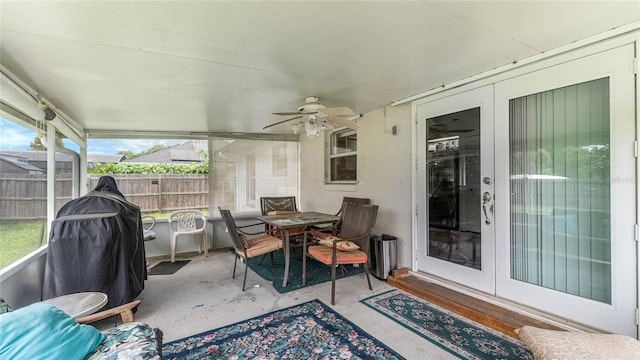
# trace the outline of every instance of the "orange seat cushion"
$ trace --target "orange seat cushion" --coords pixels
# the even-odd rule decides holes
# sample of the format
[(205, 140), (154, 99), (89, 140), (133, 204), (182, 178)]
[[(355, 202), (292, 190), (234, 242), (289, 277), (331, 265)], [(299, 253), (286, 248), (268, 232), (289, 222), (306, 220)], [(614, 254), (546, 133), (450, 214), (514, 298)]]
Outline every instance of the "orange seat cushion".
[(277, 250), (281, 249), (283, 246), (282, 240), (276, 237), (272, 236), (264, 236), (256, 238), (247, 239), (248, 247), (247, 246), (246, 257), (243, 250), (235, 250), (241, 256), (245, 257), (250, 258), (268, 253)]
[[(360, 250), (350, 251), (344, 251), (336, 250), (336, 264), (367, 263), (367, 255), (364, 251)], [(310, 246), (308, 249), (308, 253), (316, 259), (321, 262), (327, 264), (332, 264), (333, 250), (332, 248), (324, 246)]]
[(331, 233), (324, 232), (320, 231), (312, 231), (311, 234), (314, 237), (318, 239), (323, 240), (329, 237), (333, 237), (334, 235)]
[[(289, 235), (290, 237), (294, 236), (303, 235), (304, 233), (304, 228), (291, 228), (293, 229), (289, 229)], [(274, 230), (273, 232), (273, 236), (279, 237), (283, 237), (285, 233), (285, 231), (278, 230)]]

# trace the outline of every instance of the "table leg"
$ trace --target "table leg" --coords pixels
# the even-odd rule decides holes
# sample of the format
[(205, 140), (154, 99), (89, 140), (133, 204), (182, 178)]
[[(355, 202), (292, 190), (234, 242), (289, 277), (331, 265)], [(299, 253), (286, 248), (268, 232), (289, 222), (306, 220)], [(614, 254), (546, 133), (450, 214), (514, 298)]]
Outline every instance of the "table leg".
[(303, 248), (302, 252), (303, 260), (302, 282), (302, 286), (306, 286), (306, 261), (307, 255), (306, 257), (307, 249), (307, 233), (309, 233), (305, 230), (304, 234), (303, 243)]
[(282, 286), (286, 288), (288, 280), (289, 272), (290, 253), (289, 244), (289, 229), (285, 229), (285, 234), (284, 238), (285, 238), (284, 248), (285, 266)]

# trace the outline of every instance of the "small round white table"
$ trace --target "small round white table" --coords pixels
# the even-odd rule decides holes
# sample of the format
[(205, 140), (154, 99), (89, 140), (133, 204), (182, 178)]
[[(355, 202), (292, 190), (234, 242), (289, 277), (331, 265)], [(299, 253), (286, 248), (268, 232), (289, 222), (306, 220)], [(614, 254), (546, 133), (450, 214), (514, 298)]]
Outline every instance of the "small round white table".
[(106, 294), (99, 292), (84, 292), (80, 293), (77, 293), (65, 295), (41, 301), (54, 306), (61, 310), (73, 318), (78, 318), (92, 314), (104, 307), (108, 301), (108, 297)]

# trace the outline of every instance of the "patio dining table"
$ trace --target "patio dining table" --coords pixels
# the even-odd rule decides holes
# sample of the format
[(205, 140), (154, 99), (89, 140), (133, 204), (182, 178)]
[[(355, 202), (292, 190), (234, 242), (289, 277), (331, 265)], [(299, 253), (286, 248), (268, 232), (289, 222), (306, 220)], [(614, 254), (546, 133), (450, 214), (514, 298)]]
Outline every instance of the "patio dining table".
[(257, 219), (281, 231), (283, 235), (285, 266), (282, 286), (286, 288), (289, 274), (290, 249), (289, 233), (291, 229), (295, 229), (304, 228), (304, 236), (306, 237), (310, 231), (311, 225), (332, 224), (340, 220), (339, 216), (315, 212), (298, 212), (298, 213), (258, 216)]

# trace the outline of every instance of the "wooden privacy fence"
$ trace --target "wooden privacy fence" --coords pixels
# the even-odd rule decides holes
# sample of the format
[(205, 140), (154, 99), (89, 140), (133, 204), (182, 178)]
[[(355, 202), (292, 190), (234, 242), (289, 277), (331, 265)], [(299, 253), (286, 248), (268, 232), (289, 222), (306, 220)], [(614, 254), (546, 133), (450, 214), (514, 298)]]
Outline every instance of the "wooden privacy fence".
[[(209, 198), (208, 175), (204, 174), (120, 174), (111, 176), (115, 179), (121, 193), (131, 202), (139, 206), (143, 213), (156, 212), (166, 212), (185, 209), (204, 209), (209, 207)], [(94, 189), (102, 175), (96, 174), (90, 174), (88, 180), (88, 189)]]
[[(47, 215), (47, 183), (46, 174), (0, 174), (0, 221), (27, 220), (39, 220), (46, 219)], [(72, 179), (70, 174), (57, 174), (55, 182), (55, 207), (56, 211), (65, 203), (72, 198)]]
[[(143, 213), (156, 212), (166, 212), (183, 209), (203, 209), (208, 208), (209, 197), (208, 184), (208, 174), (151, 174), (147, 175), (133, 174), (126, 175), (112, 175), (116, 180), (119, 189), (129, 201), (139, 206)], [(47, 183), (45, 174), (32, 175), (20, 174), (0, 174), (0, 221), (39, 220), (46, 219), (46, 211)], [(55, 189), (56, 211), (63, 205), (72, 198), (72, 179), (70, 174), (56, 174)], [(94, 189), (101, 175), (88, 175), (87, 184), (89, 190)]]

